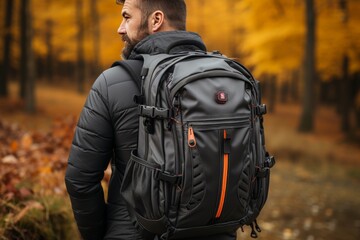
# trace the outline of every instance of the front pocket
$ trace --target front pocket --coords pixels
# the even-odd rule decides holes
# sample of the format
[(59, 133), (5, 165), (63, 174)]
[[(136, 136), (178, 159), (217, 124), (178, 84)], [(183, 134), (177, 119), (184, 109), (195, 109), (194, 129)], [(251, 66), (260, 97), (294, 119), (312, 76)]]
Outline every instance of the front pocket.
[(178, 220), (178, 225), (182, 227), (190, 227), (195, 218), (200, 225), (205, 225), (209, 222), (214, 221), (228, 221), (240, 219), (247, 213), (247, 209), (243, 209), (245, 204), (249, 198), (249, 188), (239, 199), (238, 190), (240, 184), (249, 183), (250, 175), (242, 176), (242, 172), (249, 171), (249, 157), (250, 123), (249, 119), (235, 119), (226, 121), (215, 121), (187, 122), (184, 131), (184, 142), (185, 158), (181, 201), (180, 212)]
[(121, 188), (121, 192), (124, 198), (131, 207), (140, 215), (145, 219), (154, 220), (161, 219), (164, 215), (164, 190), (163, 183), (156, 178), (156, 173), (160, 170), (160, 166), (157, 164), (148, 162), (136, 156), (136, 151), (133, 151), (130, 158), (125, 171), (123, 182)]

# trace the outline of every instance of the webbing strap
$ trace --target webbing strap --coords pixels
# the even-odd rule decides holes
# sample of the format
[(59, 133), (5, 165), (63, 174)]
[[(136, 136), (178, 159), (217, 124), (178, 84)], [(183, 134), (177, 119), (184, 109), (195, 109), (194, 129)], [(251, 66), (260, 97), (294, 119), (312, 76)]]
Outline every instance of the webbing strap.
[(172, 184), (180, 184), (181, 182), (182, 176), (180, 175), (175, 175), (161, 171), (162, 170), (157, 170), (155, 173), (155, 178), (158, 180), (162, 180), (168, 182)]
[(258, 168), (256, 173), (256, 177), (259, 178), (264, 178), (268, 176), (269, 174), (269, 170), (271, 170), (267, 167), (263, 168)]
[(141, 227), (150, 232), (151, 232), (155, 233), (159, 235), (163, 234), (167, 230), (166, 226), (167, 224), (167, 220), (166, 216), (163, 216), (162, 218), (155, 220), (148, 219), (135, 212), (136, 217), (138, 222)]
[(241, 221), (234, 221), (229, 223), (221, 224), (217, 224), (199, 227), (185, 228), (180, 228), (182, 229), (177, 228), (173, 229), (170, 233), (164, 234), (161, 239), (167, 239), (167, 237), (170, 237), (170, 239), (184, 239), (188, 238), (195, 239), (198, 237), (203, 237), (210, 236), (215, 234), (224, 233), (234, 233), (239, 227), (243, 225)]

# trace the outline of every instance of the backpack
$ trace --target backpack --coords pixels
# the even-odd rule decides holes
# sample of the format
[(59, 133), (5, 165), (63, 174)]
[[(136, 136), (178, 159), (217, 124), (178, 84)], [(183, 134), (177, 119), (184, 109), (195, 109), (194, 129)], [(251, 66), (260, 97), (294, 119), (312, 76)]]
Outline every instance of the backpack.
[(269, 187), (270, 168), (275, 164), (275, 159), (266, 152), (264, 139), (263, 116), (266, 112), (266, 106), (260, 102), (261, 97), (259, 83), (244, 66), (216, 52), (211, 53), (199, 52), (185, 52), (177, 54), (142, 55), (143, 63), (141, 70), (130, 60), (117, 63), (128, 69), (132, 76), (137, 76), (136, 72), (141, 72), (139, 84), (142, 93), (133, 100), (138, 104), (139, 124), (137, 150), (133, 151), (127, 164), (121, 188), (121, 193), (127, 204), (130, 212), (135, 218), (137, 227), (148, 232), (158, 235), (162, 239), (175, 239), (199, 237), (221, 233), (233, 232), (247, 224), (252, 228), (251, 235), (254, 239), (261, 230), (256, 220), (267, 199)]

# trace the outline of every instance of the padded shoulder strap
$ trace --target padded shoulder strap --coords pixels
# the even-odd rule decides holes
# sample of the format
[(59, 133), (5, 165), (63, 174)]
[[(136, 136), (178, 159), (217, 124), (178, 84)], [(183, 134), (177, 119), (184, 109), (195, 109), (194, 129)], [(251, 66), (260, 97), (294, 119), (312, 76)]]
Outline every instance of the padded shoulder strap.
[(111, 67), (120, 66), (124, 68), (130, 75), (133, 78), (137, 85), (140, 90), (141, 86), (141, 70), (143, 65), (143, 61), (139, 60), (124, 60), (122, 61), (117, 61), (113, 63)]

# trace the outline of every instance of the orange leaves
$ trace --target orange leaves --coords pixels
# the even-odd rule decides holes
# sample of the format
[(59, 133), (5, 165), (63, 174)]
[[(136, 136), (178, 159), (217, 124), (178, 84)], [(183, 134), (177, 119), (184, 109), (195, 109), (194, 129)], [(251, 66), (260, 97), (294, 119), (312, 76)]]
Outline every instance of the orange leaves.
[(0, 196), (4, 196), (7, 200), (14, 199), (22, 199), (27, 198), (35, 192), (42, 194), (64, 194), (65, 190), (64, 181), (64, 172), (67, 162), (68, 154), (72, 139), (76, 122), (74, 116), (66, 119), (59, 119), (55, 121), (51, 131), (47, 132), (25, 132), (16, 125), (12, 124), (6, 124), (0, 121), (0, 177), (1, 181), (0, 192)]
[(15, 140), (11, 142), (10, 145), (10, 149), (12, 153), (15, 153), (18, 149), (18, 145), (19, 145), (17, 141), (15, 141)]

